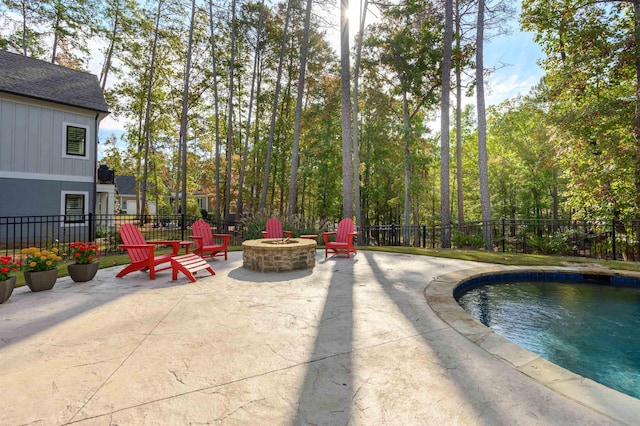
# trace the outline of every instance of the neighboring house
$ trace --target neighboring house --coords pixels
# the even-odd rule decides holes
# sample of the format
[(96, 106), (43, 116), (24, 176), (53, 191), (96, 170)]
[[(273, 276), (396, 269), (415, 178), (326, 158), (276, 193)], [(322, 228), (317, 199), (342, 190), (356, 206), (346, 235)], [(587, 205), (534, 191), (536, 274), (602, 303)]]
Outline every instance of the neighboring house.
[[(206, 194), (200, 189), (198, 189), (190, 196), (187, 198), (193, 198), (197, 203), (199, 210), (204, 210), (209, 213), (211, 204), (210, 199), (212, 198), (210, 195)], [(173, 193), (169, 198), (169, 203), (172, 207), (174, 203), (177, 199), (178, 205), (178, 211), (180, 211), (180, 206), (182, 198), (182, 191), (179, 191), (177, 194)]]
[(100, 121), (110, 113), (96, 75), (67, 68), (24, 56), (0, 50), (0, 216), (25, 216), (64, 215), (63, 227), (86, 227), (85, 214), (95, 212), (98, 129)]
[(199, 189), (195, 191), (193, 195), (197, 202), (200, 209), (200, 210), (204, 210), (208, 212), (210, 212), (210, 197), (209, 195), (204, 193), (201, 189)]
[[(135, 176), (129, 176), (119, 175), (115, 177), (116, 202), (119, 206), (120, 214), (134, 215), (137, 214), (137, 182)], [(149, 210), (148, 214), (156, 214), (156, 206), (154, 202), (148, 199), (147, 203)]]

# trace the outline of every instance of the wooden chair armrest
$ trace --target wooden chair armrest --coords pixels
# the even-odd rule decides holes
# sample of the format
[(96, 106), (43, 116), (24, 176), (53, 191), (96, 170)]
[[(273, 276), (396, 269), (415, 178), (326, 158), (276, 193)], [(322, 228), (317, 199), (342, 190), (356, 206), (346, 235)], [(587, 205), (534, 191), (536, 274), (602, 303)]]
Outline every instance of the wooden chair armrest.
[(322, 236), (325, 243), (325, 244), (329, 242), (329, 237), (333, 235), (333, 236), (337, 235), (337, 232), (333, 231), (334, 232), (323, 232)]
[(292, 236), (292, 231), (283, 231), (283, 232), (286, 236), (287, 238), (291, 238)]
[(133, 245), (127, 244), (121, 244), (117, 246), (122, 249), (140, 249), (149, 248), (149, 247), (153, 248), (155, 246), (152, 244), (137, 244)]
[(161, 241), (155, 240), (153, 241), (147, 241), (147, 243), (157, 245), (169, 245), (173, 248), (172, 249), (174, 255), (177, 255), (179, 251), (181, 246), (183, 245), (187, 246), (191, 244), (191, 241), (171, 240)]
[(262, 235), (263, 238), (267, 238), (267, 234), (268, 235), (266, 231), (261, 231)]
[(231, 235), (229, 234), (213, 234), (212, 236), (215, 238), (219, 238), (223, 239), (224, 243), (225, 246), (229, 244)]
[(183, 242), (179, 240), (168, 240), (164, 241), (160, 240), (155, 240), (151, 241), (147, 241), (148, 244), (161, 245), (170, 245), (179, 244)]
[(195, 245), (197, 249), (203, 246), (203, 242), (204, 238), (203, 236), (190, 235), (189, 238), (194, 240), (195, 244)]

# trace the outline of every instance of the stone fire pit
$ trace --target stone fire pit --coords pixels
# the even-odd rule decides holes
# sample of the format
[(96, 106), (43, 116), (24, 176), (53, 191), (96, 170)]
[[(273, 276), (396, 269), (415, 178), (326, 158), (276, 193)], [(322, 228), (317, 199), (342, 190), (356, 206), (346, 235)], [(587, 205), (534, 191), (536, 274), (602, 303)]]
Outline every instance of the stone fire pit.
[(317, 244), (315, 240), (296, 238), (291, 238), (286, 240), (278, 239), (269, 239), (247, 240), (242, 243), (243, 251), (243, 267), (252, 270), (262, 272), (282, 272), (300, 269), (310, 269), (315, 266), (316, 248)]

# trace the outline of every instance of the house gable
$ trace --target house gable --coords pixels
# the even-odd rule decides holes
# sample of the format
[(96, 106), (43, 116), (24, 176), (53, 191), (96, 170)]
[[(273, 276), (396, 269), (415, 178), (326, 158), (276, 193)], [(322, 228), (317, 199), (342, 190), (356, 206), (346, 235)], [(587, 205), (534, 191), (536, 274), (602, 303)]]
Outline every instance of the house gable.
[(0, 92), (53, 102), (59, 104), (77, 107), (97, 112), (108, 113), (108, 108), (103, 93), (96, 76), (89, 73), (75, 70), (18, 54), (0, 50)]

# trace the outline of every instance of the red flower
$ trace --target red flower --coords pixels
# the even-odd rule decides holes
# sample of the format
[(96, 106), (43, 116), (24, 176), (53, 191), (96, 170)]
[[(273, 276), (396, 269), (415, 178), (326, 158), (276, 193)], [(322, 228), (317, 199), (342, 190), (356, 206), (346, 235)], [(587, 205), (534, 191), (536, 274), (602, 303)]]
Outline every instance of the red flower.
[(0, 269), (0, 273), (6, 274), (7, 273), (11, 270), (10, 269), (6, 267), (4, 267)]

